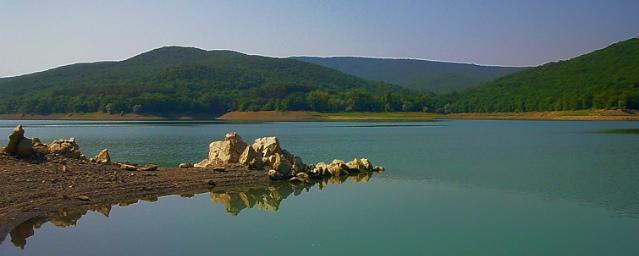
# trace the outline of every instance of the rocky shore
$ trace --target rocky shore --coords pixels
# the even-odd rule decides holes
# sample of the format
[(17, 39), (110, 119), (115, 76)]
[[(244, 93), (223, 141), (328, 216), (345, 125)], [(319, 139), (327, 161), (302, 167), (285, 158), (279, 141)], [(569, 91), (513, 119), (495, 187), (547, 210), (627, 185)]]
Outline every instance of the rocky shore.
[(275, 182), (283, 182), (305, 186), (333, 180), (342, 180), (352, 177), (369, 177), (372, 172), (384, 171), (382, 167), (375, 167), (365, 158), (349, 161), (335, 160), (330, 163), (305, 164), (301, 158), (283, 149), (276, 137), (257, 138), (250, 146), (236, 133), (228, 133), (223, 140), (210, 143), (208, 158), (196, 164), (182, 163), (176, 168), (160, 168), (155, 164), (118, 163), (112, 162), (108, 150), (102, 150), (96, 156), (89, 158), (83, 155), (75, 138), (53, 140), (50, 144), (44, 144), (37, 138), (27, 138), (23, 126), (17, 126), (11, 133), (7, 146), (0, 149), (0, 198), (0, 241), (19, 224), (36, 217), (45, 217), (59, 212), (64, 209), (97, 205), (109, 205), (136, 198), (154, 197), (196, 191), (220, 191), (266, 187)]

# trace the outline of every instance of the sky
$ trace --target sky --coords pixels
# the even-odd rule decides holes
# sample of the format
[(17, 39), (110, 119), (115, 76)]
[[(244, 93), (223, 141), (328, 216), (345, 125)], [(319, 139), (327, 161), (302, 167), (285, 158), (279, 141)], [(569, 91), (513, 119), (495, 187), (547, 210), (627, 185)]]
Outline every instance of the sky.
[(531, 66), (574, 57), (607, 46), (612, 43), (639, 36), (639, 0), (440, 0), (321, 0), (290, 0), (150, 1), (144, 0), (128, 1), (96, 1), (0, 0), (0, 77), (14, 76), (79, 62), (91, 62), (107, 60), (122, 60), (149, 50), (169, 45), (192, 46), (208, 50), (225, 49), (273, 57), (304, 56), (351, 56), (409, 58), (505, 66)]

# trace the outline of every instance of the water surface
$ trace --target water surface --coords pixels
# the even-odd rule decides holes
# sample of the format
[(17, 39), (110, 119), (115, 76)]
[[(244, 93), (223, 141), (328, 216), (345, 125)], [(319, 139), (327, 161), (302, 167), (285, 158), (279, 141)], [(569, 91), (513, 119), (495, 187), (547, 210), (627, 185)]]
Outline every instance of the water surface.
[[(639, 122), (473, 121), (448, 121), (421, 123), (386, 123), (312, 122), (308, 123), (122, 122), (49, 121), (24, 121), (28, 137), (40, 137), (45, 142), (61, 137), (75, 137), (84, 153), (90, 156), (107, 147), (115, 161), (153, 162), (165, 166), (173, 166), (181, 162), (198, 161), (206, 157), (208, 142), (222, 138), (227, 131), (237, 131), (247, 142), (262, 136), (278, 136), (284, 147), (301, 156), (307, 162), (326, 161), (365, 156), (388, 171), (370, 178), (327, 182), (301, 188), (282, 185), (251, 191), (206, 192), (187, 197), (177, 195), (86, 209), (70, 209), (55, 220), (31, 220), (0, 244), (0, 255), (103, 255), (126, 254), (154, 255), (207, 254), (279, 255), (290, 252), (312, 255), (343, 254), (532, 255), (639, 255), (639, 137), (636, 133), (602, 132), (613, 130), (639, 130)], [(0, 134), (8, 134), (15, 121), (0, 121)], [(1, 136), (0, 143), (6, 144), (6, 136)]]

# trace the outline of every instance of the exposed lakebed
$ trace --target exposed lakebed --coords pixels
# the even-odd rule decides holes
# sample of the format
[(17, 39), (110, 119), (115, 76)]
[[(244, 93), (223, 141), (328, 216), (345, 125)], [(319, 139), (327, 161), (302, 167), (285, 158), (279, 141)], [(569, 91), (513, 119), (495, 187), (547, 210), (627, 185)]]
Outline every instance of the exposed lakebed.
[[(456, 121), (445, 121), (434, 123), (333, 123), (217, 123), (22, 121), (29, 133), (47, 141), (61, 137), (76, 137), (84, 154), (93, 155), (103, 148), (109, 148), (114, 161), (154, 162), (164, 166), (174, 166), (183, 161), (196, 162), (206, 157), (208, 142), (219, 139), (228, 131), (237, 131), (247, 140), (265, 136), (277, 136), (287, 148), (310, 162), (329, 161), (336, 157), (347, 159), (366, 156), (390, 170), (365, 180), (326, 181), (326, 186), (319, 184), (297, 188), (275, 185), (267, 188), (210, 192), (201, 191), (187, 197), (178, 195), (141, 199), (136, 203), (89, 209), (70, 209), (58, 219), (32, 219), (0, 244), (0, 255), (93, 255), (138, 254), (170, 255), (179, 254), (281, 254), (283, 250), (321, 256), (334, 252), (381, 255), (396, 253), (455, 255), (461, 254), (632, 255), (639, 253), (636, 234), (639, 229), (639, 138), (636, 134), (606, 134), (598, 131), (613, 129), (638, 129), (639, 122)], [(0, 120), (0, 134), (8, 134), (16, 122)], [(1, 137), (0, 144), (6, 144), (6, 138)]]

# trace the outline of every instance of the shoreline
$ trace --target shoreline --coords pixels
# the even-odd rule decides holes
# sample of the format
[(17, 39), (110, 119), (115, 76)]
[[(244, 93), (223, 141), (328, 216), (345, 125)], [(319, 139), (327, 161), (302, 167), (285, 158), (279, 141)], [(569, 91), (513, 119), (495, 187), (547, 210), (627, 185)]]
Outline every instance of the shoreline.
[(63, 209), (101, 204), (114, 204), (133, 199), (190, 193), (194, 191), (221, 191), (231, 189), (269, 186), (272, 182), (264, 172), (242, 169), (186, 168), (172, 168), (155, 171), (129, 171), (121, 169), (117, 164), (99, 164), (86, 161), (58, 156), (42, 161), (20, 159), (0, 153), (0, 187), (4, 188), (0, 194), (0, 240), (16, 226), (31, 218), (53, 214)]
[(145, 114), (144, 115), (131, 113), (121, 114), (112, 114), (97, 112), (92, 113), (62, 113), (40, 114), (22, 114), (18, 113), (10, 114), (0, 114), (0, 120), (67, 120), (90, 121), (176, 121), (207, 120), (215, 121), (216, 116), (203, 114), (199, 115), (189, 115), (177, 113), (170, 113), (165, 115)]
[(419, 112), (358, 112), (336, 113), (325, 113), (298, 111), (283, 112), (273, 111), (245, 112), (228, 112), (216, 120), (227, 121), (396, 121), (400, 122), (405, 121), (426, 121), (449, 120), (537, 120), (541, 121), (545, 120), (552, 121), (630, 121), (635, 120), (639, 121), (639, 113), (635, 112), (628, 112), (620, 110), (582, 110), (578, 111), (525, 112), (513, 113), (461, 113), (443, 114)]
[(246, 144), (236, 132), (227, 133), (223, 140), (210, 143), (207, 158), (195, 164), (185, 163), (179, 164), (177, 168), (160, 168), (156, 165), (150, 164), (120, 163), (112, 162), (107, 149), (102, 150), (93, 158), (88, 159), (80, 151), (74, 138), (53, 140), (50, 144), (44, 144), (37, 138), (26, 138), (23, 126), (17, 125), (9, 136), (9, 141), (6, 147), (0, 148), (0, 235), (0, 242), (18, 225), (34, 218), (51, 216), (66, 209), (96, 205), (110, 205), (139, 198), (156, 198), (160, 196), (188, 193), (195, 191), (209, 192), (265, 187), (281, 181), (293, 184), (314, 184), (321, 181), (342, 180), (354, 175), (368, 181), (373, 172), (383, 172), (384, 168), (380, 166), (373, 166), (368, 159), (363, 158), (350, 161), (334, 160), (329, 164), (322, 162), (306, 165), (299, 156), (294, 155), (282, 148), (276, 137), (257, 138), (253, 144)]
[(443, 114), (424, 112), (354, 112), (324, 113), (309, 111), (265, 111), (247, 112), (231, 111), (220, 116), (208, 115), (190, 115), (175, 113), (163, 115), (143, 115), (130, 113), (126, 114), (88, 113), (57, 113), (44, 115), (38, 114), (0, 114), (0, 120), (56, 120), (111, 121), (211, 121), (234, 122), (328, 122), (349, 121), (412, 122), (447, 120), (518, 120), (597, 121), (639, 121), (639, 112), (635, 111), (609, 110), (580, 110), (576, 111), (523, 112), (485, 113), (459, 113)]

